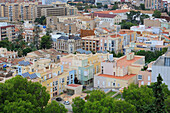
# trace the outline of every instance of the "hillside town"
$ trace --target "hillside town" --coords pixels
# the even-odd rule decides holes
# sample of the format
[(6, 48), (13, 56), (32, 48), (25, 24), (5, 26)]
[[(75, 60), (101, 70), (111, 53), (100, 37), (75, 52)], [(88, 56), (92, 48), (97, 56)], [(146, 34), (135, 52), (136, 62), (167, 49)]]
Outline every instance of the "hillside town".
[(170, 112), (170, 0), (0, 0), (0, 98), (0, 112), (5, 113), (17, 113), (21, 112), (30, 113), (108, 113), (166, 113)]

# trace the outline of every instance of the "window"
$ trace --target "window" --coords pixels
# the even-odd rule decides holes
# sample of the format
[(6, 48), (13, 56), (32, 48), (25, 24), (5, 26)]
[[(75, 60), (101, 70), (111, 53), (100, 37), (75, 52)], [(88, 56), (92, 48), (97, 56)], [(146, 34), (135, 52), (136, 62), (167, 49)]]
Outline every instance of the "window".
[(52, 86), (52, 82), (51, 81), (50, 86)]
[(99, 86), (100, 82), (98, 79), (98, 84)]
[(69, 80), (69, 76), (67, 76), (67, 80)]
[(103, 80), (103, 85), (105, 85), (105, 82)]
[(51, 78), (51, 74), (49, 74), (49, 78)]
[(141, 85), (144, 85), (144, 81), (143, 82), (142, 80)]
[(51, 99), (53, 97), (52, 93), (51, 95)]
[(148, 82), (148, 85), (150, 85), (150, 82)]
[(108, 82), (108, 86), (110, 86), (110, 82)]
[(150, 76), (148, 76), (148, 80), (150, 80)]
[(55, 85), (58, 85), (58, 81), (57, 82), (56, 80)]
[(118, 84), (118, 87), (120, 87), (120, 84)]
[(64, 83), (64, 78), (62, 78), (62, 83)]
[(81, 70), (79, 70), (79, 74), (81, 74)]
[(46, 76), (44, 76), (44, 80), (46, 80)]
[(117, 84), (113, 83), (113, 87), (114, 86)]
[(71, 63), (69, 63), (69, 66), (71, 66)]
[(73, 75), (71, 75), (71, 80), (73, 77)]
[(138, 80), (142, 80), (142, 75), (138, 75)]

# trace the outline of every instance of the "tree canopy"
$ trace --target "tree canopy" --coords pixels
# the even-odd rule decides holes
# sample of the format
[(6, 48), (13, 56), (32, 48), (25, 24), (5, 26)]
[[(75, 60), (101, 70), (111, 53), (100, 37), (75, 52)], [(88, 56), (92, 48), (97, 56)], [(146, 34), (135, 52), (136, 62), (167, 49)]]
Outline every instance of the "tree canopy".
[(160, 51), (153, 51), (155, 52), (142, 50), (135, 52), (136, 56), (137, 55), (145, 56), (145, 62), (148, 63), (149, 63), (156, 60), (159, 56), (163, 55), (167, 50), (167, 48), (164, 48)]
[(41, 40), (40, 45), (42, 49), (50, 49), (52, 46), (52, 41), (51, 36), (43, 35), (45, 36), (41, 37)]
[(123, 98), (124, 98), (126, 102), (128, 102), (136, 107), (138, 113), (165, 113), (169, 110), (170, 104), (169, 98), (166, 97), (169, 97), (170, 91), (168, 89), (167, 85), (163, 84), (162, 83), (162, 79), (160, 75), (157, 78), (157, 82), (153, 83), (149, 86), (143, 85), (140, 87), (138, 87), (138, 85), (131, 84), (128, 88), (124, 88), (123, 94)]
[(40, 18), (36, 18), (35, 21), (36, 22), (39, 24), (44, 25), (46, 25), (46, 18), (47, 17), (43, 16)]
[(103, 91), (97, 90), (93, 90), (90, 94), (88, 101), (86, 102), (79, 97), (75, 98), (73, 101), (73, 111), (74, 113), (78, 113), (79, 110), (79, 113), (136, 113), (136, 107), (133, 105), (125, 101), (121, 100), (116, 100), (113, 98), (106, 96), (106, 95)]
[(45, 111), (49, 111), (48, 113), (52, 113), (56, 111), (63, 111), (59, 113), (66, 113), (67, 111), (63, 106), (57, 103), (53, 102), (52, 103), (47, 105), (48, 101), (49, 101), (50, 97), (49, 93), (46, 91), (46, 87), (43, 87), (40, 83), (36, 82), (32, 82), (27, 80), (27, 79), (20, 76), (17, 76), (13, 78), (6, 81), (4, 82), (6, 83), (0, 83), (0, 110), (1, 110), (0, 112), (7, 113), (47, 113), (47, 112)]
[(156, 18), (160, 18), (161, 16), (161, 12), (157, 10), (155, 10), (153, 14), (154, 17)]

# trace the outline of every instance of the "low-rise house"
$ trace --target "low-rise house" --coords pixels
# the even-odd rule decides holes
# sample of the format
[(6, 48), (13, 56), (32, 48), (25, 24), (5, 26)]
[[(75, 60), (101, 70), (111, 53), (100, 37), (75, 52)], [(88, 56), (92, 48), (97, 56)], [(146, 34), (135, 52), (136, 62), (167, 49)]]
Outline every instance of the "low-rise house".
[(17, 52), (13, 51), (9, 51), (5, 48), (0, 48), (0, 57), (4, 57), (9, 59), (13, 59), (17, 58), (18, 54)]

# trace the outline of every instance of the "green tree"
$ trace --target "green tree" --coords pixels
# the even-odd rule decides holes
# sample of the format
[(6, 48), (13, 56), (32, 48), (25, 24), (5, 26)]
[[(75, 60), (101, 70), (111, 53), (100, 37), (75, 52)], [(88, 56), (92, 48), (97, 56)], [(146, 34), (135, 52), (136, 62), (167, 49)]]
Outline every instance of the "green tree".
[(40, 18), (36, 18), (34, 22), (42, 25), (46, 25), (46, 18), (47, 17), (43, 16)]
[(160, 18), (161, 16), (161, 12), (157, 10), (155, 10), (153, 14), (154, 17), (156, 18)]
[(128, 102), (121, 100), (115, 100), (114, 105), (115, 103), (115, 108), (113, 112), (120, 113), (137, 113), (136, 108), (134, 105), (128, 103)]
[(32, 52), (32, 49), (30, 48), (25, 48), (27, 49), (23, 49), (23, 55), (26, 56), (28, 54), (26, 53)]
[(13, 102), (9, 102), (8, 99), (6, 102), (5, 100), (4, 111), (2, 112), (7, 113), (33, 113), (37, 111), (35, 109), (31, 109), (35, 107), (34, 106), (31, 102), (27, 101), (23, 101), (22, 99), (19, 99)]
[(140, 4), (140, 8), (143, 10), (145, 10), (145, 4)]
[(170, 113), (170, 94), (167, 98), (166, 100), (165, 98), (165, 104), (167, 112)]
[(46, 36), (46, 35), (42, 37), (41, 40), (40, 45), (42, 49), (50, 49), (52, 46), (52, 40), (50, 36)]
[(75, 97), (77, 98), (73, 99), (73, 105), (72, 103), (73, 112), (76, 113), (82, 113), (84, 108), (85, 101), (79, 97)]
[(127, 102), (137, 107), (136, 108), (136, 109), (139, 113), (148, 111), (149, 107), (149, 104), (152, 104), (154, 101), (153, 93), (152, 89), (151, 89), (146, 86), (137, 87), (139, 86), (137, 85), (132, 84), (126, 89), (125, 87), (123, 93), (123, 97), (125, 100)]
[(106, 95), (103, 91), (97, 90), (93, 90), (90, 94), (89, 101), (93, 102), (96, 101), (100, 101), (102, 99), (100, 98), (105, 98), (106, 96)]
[[(17, 113), (20, 111), (21, 112), (24, 110), (28, 111), (28, 113), (29, 113), (32, 111), (38, 113), (42, 112), (44, 107), (46, 106), (49, 100), (50, 96), (48, 92), (46, 91), (46, 87), (42, 87), (42, 86), (40, 83), (36, 82), (32, 82), (27, 80), (27, 79), (20, 76), (17, 76), (13, 78), (6, 81), (4, 82), (6, 83), (1, 83), (0, 86), (0, 106), (1, 112), (7, 112), (16, 109)], [(27, 113), (26, 111), (25, 113)]]
[(165, 98), (165, 94), (163, 90), (162, 83), (163, 80), (161, 76), (160, 77), (160, 73), (157, 78), (157, 82), (156, 82), (152, 85), (149, 87), (152, 88), (153, 92), (153, 94), (155, 98), (154, 102), (152, 106), (152, 111), (159, 113), (166, 113)]
[(106, 3), (103, 7), (107, 9), (108, 7), (108, 5)]
[(53, 101), (47, 105), (44, 110), (44, 113), (67, 113), (68, 110), (64, 107), (65, 106), (60, 103), (55, 102), (57, 101)]
[(112, 10), (114, 10), (118, 9), (118, 4), (114, 4), (114, 7), (113, 5)]

